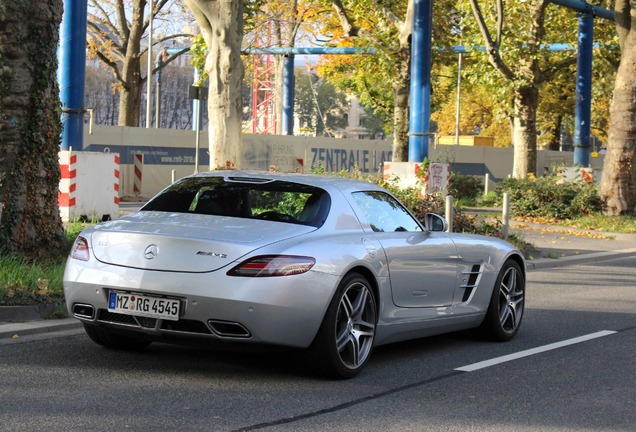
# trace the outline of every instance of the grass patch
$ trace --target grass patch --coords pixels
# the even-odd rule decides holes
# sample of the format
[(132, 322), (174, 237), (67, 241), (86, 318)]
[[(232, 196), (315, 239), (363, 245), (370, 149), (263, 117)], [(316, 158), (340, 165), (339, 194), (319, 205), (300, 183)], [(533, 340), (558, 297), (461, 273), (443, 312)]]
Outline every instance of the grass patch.
[(26, 259), (16, 256), (0, 256), (0, 305), (21, 305), (37, 303), (57, 303), (62, 301), (63, 297), (62, 280), (64, 269), (64, 260), (53, 260), (46, 262), (30, 262)]
[(63, 304), (63, 288), (62, 281), (66, 259), (73, 243), (78, 234), (90, 224), (73, 222), (65, 225), (65, 232), (67, 240), (65, 248), (61, 251), (44, 260), (34, 261), (15, 254), (0, 255), (0, 305), (59, 304)]
[(601, 231), (617, 233), (625, 233), (632, 234), (636, 233), (636, 218), (631, 216), (608, 216), (598, 213), (588, 215), (562, 221), (561, 224), (568, 226), (581, 229)]

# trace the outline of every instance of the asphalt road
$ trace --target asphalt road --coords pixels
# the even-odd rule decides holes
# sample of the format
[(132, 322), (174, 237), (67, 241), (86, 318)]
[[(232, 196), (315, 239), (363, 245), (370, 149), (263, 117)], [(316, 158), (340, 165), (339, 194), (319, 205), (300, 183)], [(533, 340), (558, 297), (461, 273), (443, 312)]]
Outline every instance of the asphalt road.
[[(74, 431), (78, 430), (121, 431), (196, 430), (347, 431), (632, 431), (636, 421), (636, 269), (633, 258), (530, 272), (524, 324), (516, 339), (508, 343), (489, 343), (473, 339), (468, 332), (429, 338), (377, 348), (368, 367), (356, 379), (330, 382), (306, 372), (300, 357), (288, 352), (235, 352), (154, 344), (144, 353), (123, 353), (107, 350), (92, 343), (81, 331), (36, 335), (0, 341), (0, 431)], [(508, 355), (513, 357), (466, 373), (466, 366)]]

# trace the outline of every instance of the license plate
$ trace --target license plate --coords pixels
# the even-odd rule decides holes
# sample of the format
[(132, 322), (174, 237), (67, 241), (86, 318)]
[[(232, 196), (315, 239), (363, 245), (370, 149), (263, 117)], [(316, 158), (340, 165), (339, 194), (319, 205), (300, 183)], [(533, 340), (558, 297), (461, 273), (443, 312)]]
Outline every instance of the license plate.
[(109, 311), (124, 314), (177, 321), (179, 319), (180, 305), (180, 301), (175, 299), (159, 298), (127, 293), (115, 292), (114, 291), (109, 293)]

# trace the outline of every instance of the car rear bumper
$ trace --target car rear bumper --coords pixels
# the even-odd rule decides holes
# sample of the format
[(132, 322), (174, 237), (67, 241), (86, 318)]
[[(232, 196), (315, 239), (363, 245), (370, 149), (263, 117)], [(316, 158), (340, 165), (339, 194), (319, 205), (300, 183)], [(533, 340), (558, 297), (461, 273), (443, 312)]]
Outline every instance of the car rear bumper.
[[(302, 275), (262, 278), (232, 277), (226, 275), (225, 271), (206, 273), (187, 273), (155, 272), (93, 263), (89, 265), (76, 260), (69, 260), (64, 277), (64, 288), (67, 307), (71, 315), (88, 324), (104, 326), (123, 331), (142, 333), (159, 340), (164, 336), (169, 340), (198, 338), (299, 347), (308, 347), (312, 342), (322, 322), (325, 312), (339, 281), (337, 276), (309, 271)], [(108, 310), (108, 295), (113, 290), (134, 293), (140, 295), (180, 299), (180, 315), (178, 321), (116, 313)]]

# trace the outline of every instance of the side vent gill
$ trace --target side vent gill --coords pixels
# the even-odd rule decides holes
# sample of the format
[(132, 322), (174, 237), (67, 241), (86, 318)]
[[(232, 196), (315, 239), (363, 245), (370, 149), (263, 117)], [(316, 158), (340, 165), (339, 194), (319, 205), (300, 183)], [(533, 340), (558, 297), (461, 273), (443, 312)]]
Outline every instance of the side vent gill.
[(478, 264), (474, 264), (470, 270), (462, 272), (463, 280), (466, 281), (460, 288), (464, 288), (464, 293), (462, 298), (462, 302), (466, 302), (470, 299), (473, 292), (476, 287), (479, 283), (483, 270), (483, 265)]

